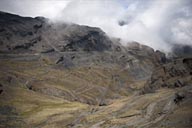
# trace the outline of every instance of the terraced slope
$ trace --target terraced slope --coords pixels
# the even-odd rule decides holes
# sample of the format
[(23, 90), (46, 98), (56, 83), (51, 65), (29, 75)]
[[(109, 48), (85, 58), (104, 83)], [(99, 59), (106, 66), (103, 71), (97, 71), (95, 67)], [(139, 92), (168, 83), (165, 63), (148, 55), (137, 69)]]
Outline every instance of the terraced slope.
[[(190, 127), (191, 125), (191, 85), (177, 88), (162, 88), (154, 93), (139, 95), (138, 90), (144, 85), (144, 81), (134, 81), (126, 74), (128, 74), (126, 70), (121, 72), (120, 73), (118, 67), (114, 68), (98, 67), (94, 66), (89, 68), (83, 67), (78, 67), (70, 69), (59, 69), (47, 59), (40, 57), (40, 59), (36, 60), (27, 61), (11, 59), (2, 59), (0, 64), (1, 70), (0, 69), (1, 91), (0, 99), (1, 103), (0, 107), (1, 113), (1, 127), (62, 127), (94, 127), (92, 128), (101, 127), (115, 127), (119, 128), (124, 127), (177, 127)], [(175, 103), (176, 93), (178, 93), (186, 97), (178, 103)], [(120, 82), (124, 80), (126, 83), (124, 87)]]

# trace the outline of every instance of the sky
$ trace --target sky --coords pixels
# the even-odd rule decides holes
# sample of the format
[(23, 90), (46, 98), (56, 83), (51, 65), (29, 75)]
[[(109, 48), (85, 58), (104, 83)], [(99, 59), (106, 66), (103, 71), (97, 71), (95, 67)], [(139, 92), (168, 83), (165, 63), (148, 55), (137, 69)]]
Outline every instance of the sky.
[(126, 45), (128, 42), (135, 41), (139, 42), (143, 44), (148, 45), (156, 49), (166, 51), (170, 51), (171, 47), (175, 44), (192, 45), (192, 0), (0, 0), (0, 10), (25, 16), (43, 16), (49, 18), (53, 22), (70, 22), (82, 25), (86, 25), (95, 27), (99, 27), (109, 35), (109, 36), (119, 38), (121, 39), (122, 44)]

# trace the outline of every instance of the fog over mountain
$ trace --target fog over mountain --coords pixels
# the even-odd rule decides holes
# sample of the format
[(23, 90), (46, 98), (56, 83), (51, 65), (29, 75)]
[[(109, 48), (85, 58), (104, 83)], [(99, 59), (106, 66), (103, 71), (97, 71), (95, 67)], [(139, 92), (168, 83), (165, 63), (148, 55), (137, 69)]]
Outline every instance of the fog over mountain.
[(105, 31), (109, 36), (114, 37), (121, 38), (124, 45), (131, 41), (136, 41), (160, 50), (169, 51), (174, 44), (185, 45), (192, 45), (192, 23), (192, 4), (191, 0), (149, 0), (145, 1), (139, 0), (40, 0), (0, 0), (0, 10), (3, 11), (19, 14), (25, 16), (42, 16), (50, 18), (54, 22), (71, 22), (76, 23), (82, 25), (86, 25), (90, 26), (99, 27)]

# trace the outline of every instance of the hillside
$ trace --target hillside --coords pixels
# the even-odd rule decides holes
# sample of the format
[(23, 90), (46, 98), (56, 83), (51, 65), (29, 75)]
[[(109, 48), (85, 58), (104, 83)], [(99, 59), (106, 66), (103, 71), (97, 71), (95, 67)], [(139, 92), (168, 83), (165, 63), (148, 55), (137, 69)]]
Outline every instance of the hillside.
[(126, 46), (121, 45), (119, 40), (110, 38), (99, 28), (63, 23), (58, 24), (50, 22), (48, 19), (41, 17), (32, 18), (28, 17), (23, 17), (3, 12), (0, 12), (0, 109), (0, 128), (57, 128), (155, 128), (168, 128), (172, 127), (179, 128), (190, 128), (192, 125), (192, 113), (191, 109), (192, 105), (192, 60), (191, 56), (176, 58), (166, 58), (165, 54), (160, 51), (156, 51), (148, 46), (133, 42)]

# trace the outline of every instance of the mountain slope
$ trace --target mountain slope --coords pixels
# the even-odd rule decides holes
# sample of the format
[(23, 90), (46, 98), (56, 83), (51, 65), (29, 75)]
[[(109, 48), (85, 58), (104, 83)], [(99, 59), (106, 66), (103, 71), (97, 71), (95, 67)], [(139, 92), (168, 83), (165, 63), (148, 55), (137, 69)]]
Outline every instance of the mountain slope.
[[(112, 128), (135, 127), (151, 128), (152, 127), (185, 127), (187, 128), (191, 126), (191, 78), (191, 58), (183, 58), (182, 61), (168, 60), (163, 52), (155, 51), (150, 47), (134, 42), (129, 44), (129, 46), (122, 46), (117, 39), (110, 39), (101, 29), (97, 28), (72, 24), (59, 24), (51, 23), (48, 19), (41, 17), (32, 18), (28, 17), (21, 17), (16, 15), (0, 12), (0, 103), (0, 127), (6, 128), (15, 127), (29, 127), (48, 128), (52, 127), (61, 128), (65, 127), (100, 128)], [(182, 79), (182, 86), (167, 88), (178, 83), (177, 79)], [(176, 118), (174, 117), (185, 116), (184, 118)], [(166, 70), (162, 73), (162, 69)]]

